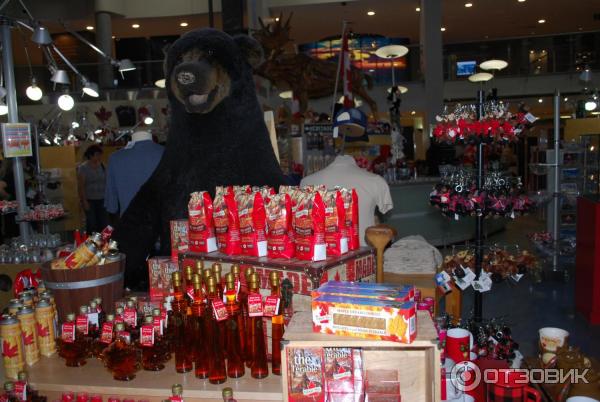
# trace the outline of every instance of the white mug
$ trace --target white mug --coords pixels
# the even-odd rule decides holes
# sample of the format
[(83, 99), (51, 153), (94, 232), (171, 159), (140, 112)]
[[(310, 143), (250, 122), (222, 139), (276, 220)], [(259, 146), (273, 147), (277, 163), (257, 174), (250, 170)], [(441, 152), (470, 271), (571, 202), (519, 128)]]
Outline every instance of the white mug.
[(596, 399), (584, 396), (574, 396), (567, 398), (566, 402), (600, 402)]
[(543, 352), (556, 352), (557, 349), (565, 345), (567, 337), (569, 336), (569, 332), (565, 330), (558, 328), (550, 327), (547, 327), (539, 329), (540, 346)]

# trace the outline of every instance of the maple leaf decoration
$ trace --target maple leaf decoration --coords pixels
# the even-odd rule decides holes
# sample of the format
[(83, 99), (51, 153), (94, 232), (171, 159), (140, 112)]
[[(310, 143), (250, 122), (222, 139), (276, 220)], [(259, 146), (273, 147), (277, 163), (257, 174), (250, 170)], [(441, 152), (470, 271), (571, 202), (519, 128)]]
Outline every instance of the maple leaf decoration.
[(102, 106), (99, 110), (94, 113), (97, 118), (103, 123), (109, 120), (112, 115), (112, 113)]
[(336, 281), (340, 281), (340, 276), (339, 272), (340, 271), (336, 272), (334, 279)]
[(32, 332), (31, 334), (23, 333), (23, 341), (24, 345), (29, 345), (33, 344), (34, 338)]
[(10, 343), (5, 340), (4, 342), (3, 340), (3, 346), (2, 350), (3, 356), (10, 358), (15, 358), (18, 354), (18, 345), (15, 345), (11, 347)]
[(49, 336), (49, 328), (42, 325), (38, 323), (36, 323), (37, 333), (39, 337), (44, 337)]

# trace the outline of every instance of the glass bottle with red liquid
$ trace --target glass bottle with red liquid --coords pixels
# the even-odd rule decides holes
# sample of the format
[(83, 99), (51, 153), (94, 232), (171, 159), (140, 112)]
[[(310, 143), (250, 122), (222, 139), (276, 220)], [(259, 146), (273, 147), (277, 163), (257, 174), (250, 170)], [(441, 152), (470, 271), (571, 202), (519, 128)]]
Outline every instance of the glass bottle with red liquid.
[(102, 355), (104, 349), (112, 343), (114, 339), (114, 315), (108, 314), (105, 319), (101, 327), (99, 337), (93, 341), (92, 346), (92, 356), (102, 360), (103, 356)]
[(240, 349), (241, 355), (243, 360), (246, 361), (245, 351), (246, 347), (245, 343), (246, 339), (245, 326), (245, 318), (244, 314), (245, 306), (245, 299), (243, 296), (240, 273), (240, 266), (237, 264), (232, 264), (231, 268), (231, 272), (234, 277), (234, 281), (236, 288), (236, 297), (237, 303), (240, 309), (239, 313), (237, 316), (238, 329), (240, 341)]
[(212, 272), (215, 278), (216, 282), (217, 291), (220, 298), (223, 299), (223, 295), (222, 276), (222, 267), (220, 263), (214, 263), (212, 266)]
[(252, 266), (248, 266), (244, 273), (245, 281), (241, 283), (240, 290), (240, 303), (242, 306), (242, 312), (244, 324), (244, 329), (245, 333), (244, 340), (244, 346), (243, 353), (247, 368), (251, 366), (252, 358), (252, 346), (249, 342), (251, 335), (251, 329), (249, 321), (247, 295), (248, 297), (248, 286), (250, 275), (256, 272)]
[[(224, 293), (222, 284), (221, 269), (221, 265), (218, 263), (214, 263), (212, 267), (212, 272), (215, 282), (217, 291), (218, 299), (224, 302), (225, 300), (223, 294)], [(222, 335), (219, 339), (221, 349), (223, 352), (224, 358), (227, 359), (227, 337)], [(218, 321), (217, 324), (219, 328), (221, 334), (225, 335), (226, 332), (225, 321)]]
[(93, 339), (90, 332), (90, 326), (88, 314), (89, 310), (88, 306), (82, 305), (79, 310), (79, 315), (77, 315), (75, 320), (76, 326), (76, 330), (81, 333), (86, 344), (87, 356), (90, 357), (92, 356), (92, 351), (91, 347), (92, 345)]
[(103, 323), (106, 321), (106, 315), (107, 315), (103, 308), (102, 304), (102, 300), (103, 301), (101, 297), (95, 297), (94, 300), (97, 306), (97, 307), (99, 326), (101, 328)]
[(87, 314), (89, 323), (89, 334), (92, 339), (92, 342), (99, 337), (101, 328), (99, 321), (99, 316), (97, 308), (97, 304), (93, 299), (89, 305)]
[(163, 363), (167, 362), (171, 357), (169, 347), (165, 333), (165, 324), (163, 320), (162, 312), (160, 308), (154, 308), (152, 314), (153, 321), (153, 325), (155, 329), (155, 344), (161, 356), (161, 359)]
[(156, 333), (154, 325), (154, 320), (152, 316), (146, 316), (143, 324), (140, 329), (140, 338), (138, 344), (142, 352), (142, 366), (145, 371), (159, 371), (165, 369), (164, 361), (164, 357), (161, 350), (157, 347), (156, 338)]
[(205, 296), (202, 290), (202, 280), (200, 275), (194, 273), (193, 277), (194, 299), (191, 308), (192, 312), (191, 323), (191, 327), (194, 334), (194, 341), (193, 345), (194, 349), (194, 373), (197, 378), (204, 379), (209, 378), (209, 365), (207, 353), (207, 345), (204, 332), (205, 323), (204, 325), (205, 301)]
[(133, 341), (137, 341), (139, 338), (139, 326), (137, 308), (137, 300), (132, 297), (126, 302), (124, 310), (123, 317), (125, 324), (126, 331), (129, 332)]
[(251, 377), (260, 379), (268, 376), (268, 372), (267, 355), (265, 346), (264, 331), (262, 315), (258, 316), (252, 316), (254, 310), (250, 304), (251, 302), (251, 295), (260, 295), (259, 290), (259, 278), (257, 273), (252, 273), (249, 278), (248, 287), (249, 294), (248, 298), (249, 308), (249, 316), (250, 338), (247, 342), (251, 345), (252, 355), (251, 367)]
[(88, 352), (88, 343), (84, 334), (77, 330), (75, 322), (75, 314), (69, 313), (66, 317), (66, 322), (61, 325), (61, 336), (58, 341), (59, 356), (65, 359), (66, 366), (71, 367), (77, 367), (85, 365)]
[(272, 373), (276, 375), (281, 375), (281, 342), (284, 332), (284, 320), (281, 296), (280, 279), (279, 272), (275, 271), (272, 271), (269, 276), (271, 291), (271, 295), (267, 297), (265, 304), (274, 304), (275, 311), (271, 318), (272, 332)]
[(13, 382), (12, 381), (8, 381), (4, 383), (4, 395), (0, 395), (1, 399), (6, 400), (6, 402), (20, 402), (20, 400), (16, 394), (15, 391), (15, 387)]
[(209, 364), (209, 382), (213, 384), (220, 384), (226, 381), (226, 370), (223, 351), (219, 339), (225, 336), (216, 316), (216, 305), (222, 304), (222, 300), (218, 296), (215, 279), (211, 275), (207, 280), (206, 286), (207, 292), (207, 307), (204, 314), (205, 332), (205, 339), (207, 343), (207, 357)]
[(172, 391), (172, 396), (166, 401), (175, 402), (183, 402), (183, 388), (181, 384), (174, 384), (171, 389)]
[(227, 374), (229, 378), (237, 378), (242, 377), (245, 373), (245, 369), (244, 362), (241, 351), (239, 326), (240, 308), (237, 298), (237, 288), (234, 274), (231, 272), (226, 275), (226, 288), (225, 293), (226, 303), (226, 307), (228, 314), (228, 318), (225, 324), (226, 329), (227, 361)]
[(172, 303), (172, 313), (169, 324), (173, 331), (173, 339), (174, 347), (176, 372), (183, 373), (191, 371), (193, 367), (191, 352), (191, 345), (185, 331), (187, 318), (187, 306), (180, 272), (174, 272), (172, 275), (172, 283), (174, 291), (174, 299)]
[(125, 329), (125, 324), (120, 322), (115, 325), (115, 341), (103, 352), (105, 365), (112, 374), (114, 379), (120, 381), (129, 381), (135, 378), (135, 373), (140, 369), (140, 353), (138, 349), (131, 344), (131, 335)]
[(195, 273), (201, 277), (202, 279), (202, 276), (204, 268), (204, 264), (203, 260), (196, 260), (195, 271)]
[(190, 264), (185, 264), (184, 267), (185, 290), (186, 294), (186, 300), (190, 306), (193, 302), (193, 285), (192, 280), (194, 272), (193, 271), (193, 266)]

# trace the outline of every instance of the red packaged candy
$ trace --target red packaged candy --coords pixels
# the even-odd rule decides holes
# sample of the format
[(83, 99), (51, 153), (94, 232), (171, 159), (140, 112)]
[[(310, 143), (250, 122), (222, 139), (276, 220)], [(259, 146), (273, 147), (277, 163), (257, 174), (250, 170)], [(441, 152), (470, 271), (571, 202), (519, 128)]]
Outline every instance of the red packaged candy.
[(343, 200), (345, 212), (345, 224), (346, 236), (348, 240), (348, 250), (354, 250), (360, 248), (359, 223), (359, 212), (358, 197), (355, 189), (351, 189), (339, 188)]
[(312, 193), (304, 192), (299, 198), (296, 210), (293, 219), (296, 247), (296, 257), (301, 260), (320, 261), (326, 259), (325, 228), (325, 209), (323, 201), (319, 193)]
[(295, 254), (295, 250), (292, 226), (292, 204), (291, 197), (287, 194), (272, 195), (266, 205), (267, 228), (268, 258), (293, 258)]
[(189, 239), (189, 250), (195, 252), (211, 252), (217, 250), (217, 246), (214, 227), (212, 218), (213, 212), (213, 204), (209, 193), (205, 191), (192, 193), (188, 204), (189, 218), (188, 216), (189, 231), (188, 235)]
[(219, 252), (229, 255), (237, 255), (241, 254), (241, 244), (238, 212), (233, 187), (217, 187), (213, 207), (213, 216)]
[(266, 220), (264, 202), (260, 192), (246, 194), (239, 194), (236, 198), (238, 209), (240, 234), (241, 238), (241, 246), (242, 254), (251, 256), (262, 257), (267, 255)]
[(328, 256), (339, 256), (348, 252), (348, 243), (345, 212), (343, 199), (340, 191), (326, 191), (322, 193), (323, 200), (325, 207), (325, 232), (326, 252)]

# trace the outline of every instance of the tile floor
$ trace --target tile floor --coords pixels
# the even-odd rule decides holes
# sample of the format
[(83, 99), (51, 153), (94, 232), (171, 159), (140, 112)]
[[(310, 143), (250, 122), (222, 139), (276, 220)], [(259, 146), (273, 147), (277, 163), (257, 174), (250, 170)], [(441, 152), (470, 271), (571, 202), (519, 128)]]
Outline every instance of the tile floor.
[[(520, 345), (521, 352), (526, 356), (537, 353), (538, 329), (545, 326), (553, 326), (562, 328), (570, 332), (569, 342), (573, 345), (578, 345), (584, 353), (600, 359), (600, 325), (592, 326), (579, 314), (575, 311), (574, 302), (574, 267), (567, 267), (570, 273), (570, 280), (543, 279), (541, 283), (535, 283), (525, 276), (518, 284), (505, 282), (500, 284), (496, 284), (488, 294), (484, 294), (483, 303), (484, 317), (503, 317), (512, 329), (513, 337)], [(537, 217), (529, 216), (508, 223), (506, 230), (491, 236), (487, 241), (514, 244), (531, 249), (526, 234), (533, 231), (543, 230), (544, 222)], [(474, 295), (471, 289), (463, 294), (463, 317), (468, 317), (472, 313)]]

